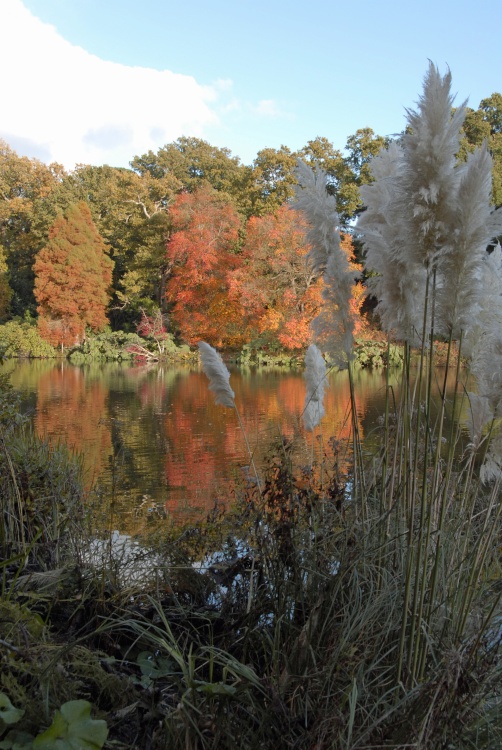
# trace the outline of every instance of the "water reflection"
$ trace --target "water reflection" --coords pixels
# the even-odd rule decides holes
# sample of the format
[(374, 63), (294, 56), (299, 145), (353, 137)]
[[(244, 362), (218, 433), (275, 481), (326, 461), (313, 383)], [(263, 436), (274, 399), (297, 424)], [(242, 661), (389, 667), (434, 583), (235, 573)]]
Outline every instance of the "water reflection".
[[(134, 367), (112, 363), (75, 367), (68, 364), (45, 361), (10, 361), (1, 368), (10, 372), (12, 385), (23, 395), (24, 407), (31, 415), (36, 432), (53, 440), (63, 440), (83, 456), (87, 482), (90, 487), (97, 479), (101, 487), (103, 524), (112, 512), (111, 525), (129, 533), (135, 532), (150, 519), (156, 522), (165, 514), (189, 519), (209, 511), (215, 501), (230, 497), (243, 480), (250, 460), (235, 411), (215, 404), (202, 371), (158, 366)], [(297, 461), (307, 463), (310, 459), (313, 438), (303, 430), (301, 416), (304, 404), (305, 386), (302, 372), (234, 370), (231, 379), (243, 425), (257, 465), (262, 466), (270, 448), (281, 434), (295, 441)], [(386, 382), (383, 373), (360, 370), (354, 375), (360, 435), (370, 442), (378, 436), (378, 419), (384, 411)], [(325, 403), (326, 415), (322, 422), (322, 432), (325, 443), (330, 436), (349, 441), (351, 430), (349, 407), (350, 395), (347, 373), (330, 373)], [(398, 399), (400, 374), (396, 372), (390, 378), (391, 393)]]

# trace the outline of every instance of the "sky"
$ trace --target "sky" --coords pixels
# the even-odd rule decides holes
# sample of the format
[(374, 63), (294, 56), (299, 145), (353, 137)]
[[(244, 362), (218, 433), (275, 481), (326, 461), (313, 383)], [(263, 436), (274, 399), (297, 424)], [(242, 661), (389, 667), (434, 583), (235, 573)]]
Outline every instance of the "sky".
[(127, 167), (134, 156), (158, 149), (182, 136), (194, 136), (228, 149), (245, 164), (251, 164), (260, 150), (284, 145), (295, 151), (321, 135), (343, 152), (348, 136), (367, 126), (380, 135), (392, 135), (405, 129), (406, 108), (416, 107), (429, 59), (444, 73), (451, 69), (456, 105), (466, 100), (476, 110), (481, 100), (502, 89), (499, 36), (502, 19), (501, 0), (421, 0), (420, 4), (396, 0), (360, 0), (356, 3), (327, 0), (300, 4), (297, 0), (100, 0), (0, 0), (0, 135), (18, 154), (61, 163), (70, 171), (78, 163)]

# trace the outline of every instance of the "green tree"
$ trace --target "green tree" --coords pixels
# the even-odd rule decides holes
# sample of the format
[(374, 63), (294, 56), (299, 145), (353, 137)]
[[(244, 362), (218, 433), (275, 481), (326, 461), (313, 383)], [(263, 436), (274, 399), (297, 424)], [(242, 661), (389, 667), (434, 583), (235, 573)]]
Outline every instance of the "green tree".
[(279, 149), (266, 148), (259, 151), (253, 163), (253, 178), (254, 182), (253, 215), (261, 215), (275, 212), (280, 206), (293, 197), (297, 181), (294, 173), (299, 153), (292, 152), (287, 146), (282, 145)]
[(369, 166), (371, 161), (380, 151), (383, 147), (387, 147), (390, 142), (390, 138), (382, 136), (376, 135), (371, 128), (367, 127), (366, 128), (358, 129), (355, 134), (348, 137), (345, 148), (348, 153), (346, 161), (351, 168), (355, 176), (358, 185), (369, 184), (373, 180)]
[(502, 94), (494, 93), (489, 97), (482, 100), (477, 110), (468, 108), (463, 128), (464, 137), (460, 146), (460, 158), (465, 160), (468, 153), (472, 152), (486, 140), (493, 159), (493, 180), (492, 189), (493, 201), (497, 207), (502, 205)]
[(9, 287), (12, 291), (11, 310), (13, 315), (22, 315), (28, 310), (35, 313), (35, 300), (33, 294), (33, 263), (35, 256), (46, 240), (48, 227), (55, 216), (48, 211), (48, 198), (62, 178), (64, 171), (60, 165), (52, 164), (48, 166), (37, 160), (21, 157), (3, 141), (0, 140), (0, 246), (6, 267), (4, 281), (8, 278)]
[(209, 185), (214, 189), (229, 196), (241, 213), (248, 214), (251, 210), (251, 192), (253, 183), (252, 168), (241, 164), (240, 159), (232, 156), (229, 149), (216, 147), (201, 139), (193, 137), (180, 137), (179, 139), (160, 148), (156, 155), (151, 151), (141, 156), (135, 156), (131, 163), (132, 169), (142, 176), (147, 173), (156, 180), (162, 180), (168, 178), (177, 180), (180, 188), (192, 192), (205, 185)]
[(147, 170), (143, 175), (127, 169), (78, 165), (73, 173), (66, 176), (53, 196), (53, 201), (59, 210), (66, 211), (71, 204), (81, 200), (87, 203), (99, 233), (108, 244), (110, 257), (114, 260), (113, 295), (111, 311), (114, 327), (119, 327), (137, 318), (141, 310), (161, 306), (164, 300), (165, 284), (165, 245), (169, 235), (168, 209), (182, 185), (172, 174), (155, 179)]
[(38, 254), (34, 265), (35, 279), (35, 295), (38, 305), (38, 325), (42, 337), (54, 346), (66, 347), (79, 344), (82, 340), (87, 326), (96, 331), (103, 329), (107, 323), (106, 310), (109, 300), (109, 288), (111, 283), (113, 262), (107, 255), (107, 247), (96, 229), (87, 203), (79, 202), (69, 207), (66, 217), (59, 216), (50, 229), (48, 243)]
[(12, 289), (9, 283), (8, 267), (5, 258), (5, 250), (0, 246), (0, 322), (2, 322), (9, 317), (10, 305), (12, 294)]
[(348, 161), (339, 150), (335, 149), (333, 145), (328, 139), (318, 136), (315, 140), (309, 141), (301, 151), (302, 159), (313, 168), (320, 168), (327, 176), (327, 191), (335, 197), (337, 211), (343, 222), (348, 221), (354, 213), (360, 202), (360, 198), (355, 175)]
[(280, 149), (266, 148), (259, 152), (254, 162), (255, 196), (253, 200), (254, 215), (261, 215), (276, 212), (278, 208), (293, 197), (297, 183), (295, 172), (299, 157), (313, 168), (319, 168), (326, 174), (328, 192), (335, 197), (338, 212), (343, 223), (350, 221), (361, 206), (359, 187), (371, 179), (368, 167), (371, 158), (378, 153), (381, 147), (386, 144), (386, 139), (376, 135), (369, 127), (358, 131), (348, 139), (346, 147), (348, 153), (345, 157), (327, 138), (319, 136), (309, 141), (299, 152), (293, 152), (284, 145)]

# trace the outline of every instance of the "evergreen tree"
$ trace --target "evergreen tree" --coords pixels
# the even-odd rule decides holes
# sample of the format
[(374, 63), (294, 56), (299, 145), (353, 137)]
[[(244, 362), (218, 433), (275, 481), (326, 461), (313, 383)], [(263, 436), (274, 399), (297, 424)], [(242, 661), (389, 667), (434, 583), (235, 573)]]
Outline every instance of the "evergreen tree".
[(88, 205), (83, 201), (70, 206), (65, 217), (61, 216), (57, 218), (50, 229), (48, 243), (38, 254), (34, 264), (35, 280), (35, 295), (38, 305), (39, 320), (38, 325), (42, 337), (54, 345), (63, 348), (81, 343), (87, 326), (96, 331), (104, 328), (107, 324), (106, 309), (109, 299), (109, 288), (111, 283), (113, 263), (107, 254), (107, 247), (94, 225)]

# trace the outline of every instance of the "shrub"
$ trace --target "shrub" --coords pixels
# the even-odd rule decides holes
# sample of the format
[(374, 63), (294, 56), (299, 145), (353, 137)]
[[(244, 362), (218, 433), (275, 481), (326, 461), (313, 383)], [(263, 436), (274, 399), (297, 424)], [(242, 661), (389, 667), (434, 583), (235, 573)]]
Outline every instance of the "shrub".
[(41, 338), (36, 326), (28, 322), (10, 321), (0, 327), (0, 344), (3, 348), (6, 357), (51, 358), (57, 356), (56, 351), (52, 346)]
[(129, 350), (131, 346), (142, 343), (142, 340), (137, 334), (133, 333), (105, 331), (107, 332), (96, 334), (88, 332), (85, 339), (79, 346), (72, 349), (68, 356), (71, 362), (78, 364), (91, 361), (113, 361), (132, 360), (133, 356)]
[(387, 366), (394, 367), (402, 366), (404, 358), (404, 351), (403, 347), (392, 343), (362, 339), (356, 339), (354, 348), (355, 360), (355, 365), (364, 368), (382, 368)]

